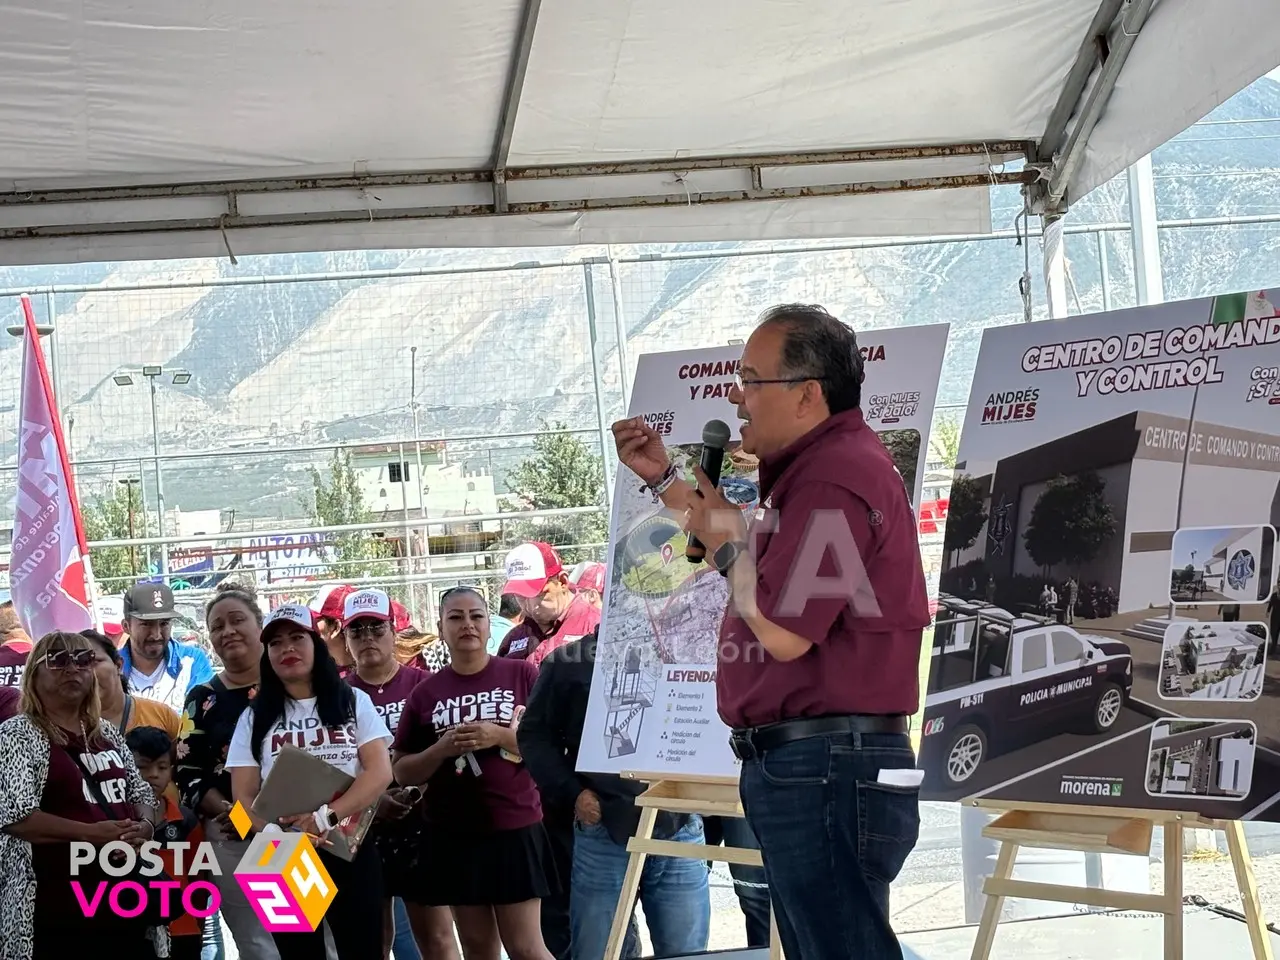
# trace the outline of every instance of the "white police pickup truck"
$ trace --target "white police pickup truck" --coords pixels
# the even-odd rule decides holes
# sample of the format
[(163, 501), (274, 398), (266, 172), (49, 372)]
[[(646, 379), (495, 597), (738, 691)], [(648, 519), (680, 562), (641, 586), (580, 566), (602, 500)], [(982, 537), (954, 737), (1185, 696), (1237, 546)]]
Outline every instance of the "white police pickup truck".
[(1069, 732), (1109, 733), (1119, 719), (1132, 687), (1132, 657), (1126, 643), (1078, 633), (1072, 627), (1037, 619), (1018, 617), (1001, 608), (944, 596), (940, 601), (926, 694), (920, 762), (936, 789), (957, 788), (971, 779), (985, 760), (1007, 750)]

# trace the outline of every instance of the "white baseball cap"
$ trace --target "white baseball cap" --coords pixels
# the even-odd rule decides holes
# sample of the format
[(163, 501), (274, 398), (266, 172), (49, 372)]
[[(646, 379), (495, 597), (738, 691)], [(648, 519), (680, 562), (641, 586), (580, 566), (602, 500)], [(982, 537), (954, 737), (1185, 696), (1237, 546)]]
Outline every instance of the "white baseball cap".
[(352, 592), (346, 596), (343, 606), (342, 623), (344, 628), (357, 619), (367, 618), (391, 622), (394, 616), (390, 599), (386, 592), (379, 589), (368, 588)]
[(536, 597), (545, 589), (548, 580), (563, 574), (562, 562), (552, 547), (544, 542), (529, 542), (517, 546), (507, 554), (504, 564), (507, 581), (501, 593), (528, 599)]
[(316, 635), (315, 612), (307, 606), (299, 604), (285, 604), (276, 608), (265, 618), (261, 633), (261, 639), (266, 642), (268, 635), (274, 628), (287, 623), (292, 623)]
[(352, 586), (345, 584), (328, 584), (323, 587), (311, 601), (309, 607), (320, 617), (333, 620), (342, 620), (343, 602), (348, 595), (355, 591)]
[(569, 583), (577, 590), (592, 590), (603, 594), (605, 589), (606, 575), (606, 566), (602, 563), (591, 561), (585, 561), (575, 566), (569, 573)]

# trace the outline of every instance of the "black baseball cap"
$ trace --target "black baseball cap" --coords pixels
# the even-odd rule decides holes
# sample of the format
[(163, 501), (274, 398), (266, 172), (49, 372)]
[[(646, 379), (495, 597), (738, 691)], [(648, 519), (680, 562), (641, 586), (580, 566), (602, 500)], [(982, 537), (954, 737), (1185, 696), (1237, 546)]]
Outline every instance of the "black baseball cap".
[(123, 598), (123, 616), (126, 620), (132, 618), (148, 621), (176, 620), (174, 595), (166, 584), (140, 583), (126, 591)]

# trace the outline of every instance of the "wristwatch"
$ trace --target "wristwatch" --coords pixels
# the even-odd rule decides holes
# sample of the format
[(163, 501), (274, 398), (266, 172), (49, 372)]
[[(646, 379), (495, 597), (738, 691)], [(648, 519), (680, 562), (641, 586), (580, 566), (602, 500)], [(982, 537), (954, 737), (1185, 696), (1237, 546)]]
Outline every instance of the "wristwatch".
[(730, 569), (746, 549), (746, 543), (735, 541), (728, 541), (720, 546), (714, 553), (712, 557), (712, 564), (723, 576), (727, 575)]
[(317, 826), (322, 833), (337, 828), (339, 821), (337, 816), (331, 810), (327, 804), (323, 804), (315, 813), (314, 818)]

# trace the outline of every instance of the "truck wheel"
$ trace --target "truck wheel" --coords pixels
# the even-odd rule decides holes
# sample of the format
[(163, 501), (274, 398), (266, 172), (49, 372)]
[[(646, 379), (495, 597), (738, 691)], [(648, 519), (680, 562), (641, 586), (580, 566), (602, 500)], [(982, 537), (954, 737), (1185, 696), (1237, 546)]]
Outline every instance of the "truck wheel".
[(965, 724), (957, 728), (952, 737), (944, 758), (944, 771), (947, 782), (952, 785), (960, 785), (970, 779), (985, 759), (988, 751), (987, 737), (980, 728), (971, 724)]
[(1108, 683), (1103, 686), (1095, 702), (1092, 717), (1093, 730), (1097, 733), (1107, 733), (1114, 727), (1121, 715), (1124, 704), (1124, 694), (1120, 687), (1113, 683)]

